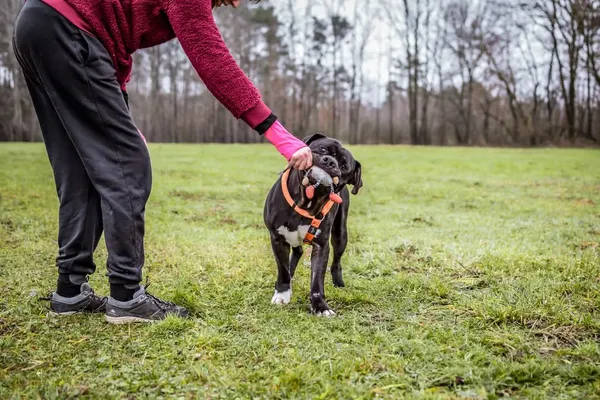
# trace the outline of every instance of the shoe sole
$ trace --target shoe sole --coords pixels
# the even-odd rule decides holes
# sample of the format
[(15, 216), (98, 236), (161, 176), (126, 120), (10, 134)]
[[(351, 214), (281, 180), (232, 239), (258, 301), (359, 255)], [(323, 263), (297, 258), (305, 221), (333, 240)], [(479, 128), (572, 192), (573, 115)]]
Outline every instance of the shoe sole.
[(60, 312), (50, 311), (49, 314), (53, 316), (64, 316), (73, 315), (79, 313), (80, 313), (80, 311), (76, 311)]
[(148, 323), (157, 322), (158, 320), (145, 319), (143, 318), (129, 316), (125, 317), (113, 317), (106, 315), (105, 314), (105, 319), (108, 323), (115, 324), (122, 324), (135, 323), (139, 322)]

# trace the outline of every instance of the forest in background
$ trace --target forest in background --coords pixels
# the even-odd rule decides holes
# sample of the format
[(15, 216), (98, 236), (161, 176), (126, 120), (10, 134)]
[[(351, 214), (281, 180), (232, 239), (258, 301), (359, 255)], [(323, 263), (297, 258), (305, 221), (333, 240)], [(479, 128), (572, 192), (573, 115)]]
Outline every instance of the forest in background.
[[(214, 12), (223, 37), (240, 66), (260, 90), (266, 103), (294, 135), (302, 137), (318, 130), (352, 144), (393, 144), (494, 146), (598, 145), (600, 136), (600, 0), (448, 0), (324, 1), (264, 0), (259, 5), (245, 4), (240, 9), (222, 8)], [(135, 53), (133, 76), (128, 88), (133, 117), (143, 133), (151, 142), (259, 142), (261, 138), (219, 104), (203, 85), (176, 39), (160, 46)], [(40, 141), (41, 135), (27, 90), (11, 47), (13, 21), (24, 1), (4, 0), (0, 4), (0, 141)]]

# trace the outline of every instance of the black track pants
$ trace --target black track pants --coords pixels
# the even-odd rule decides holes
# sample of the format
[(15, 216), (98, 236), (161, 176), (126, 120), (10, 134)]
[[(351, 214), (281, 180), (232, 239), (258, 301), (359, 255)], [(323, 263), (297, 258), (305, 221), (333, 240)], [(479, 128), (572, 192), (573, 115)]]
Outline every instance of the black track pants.
[(38, 0), (27, 0), (16, 20), (13, 40), (16, 55), (23, 71), (41, 128), (50, 163), (52, 167), (60, 205), (57, 266), (60, 273), (87, 275), (95, 272), (93, 253), (103, 232), (108, 252), (107, 269), (110, 283), (137, 283), (141, 281), (141, 272), (144, 261), (144, 210), (151, 190), (152, 178), (150, 156), (144, 141), (132, 119), (124, 96), (116, 79), (113, 64), (106, 50), (97, 39), (80, 30), (50, 7)]

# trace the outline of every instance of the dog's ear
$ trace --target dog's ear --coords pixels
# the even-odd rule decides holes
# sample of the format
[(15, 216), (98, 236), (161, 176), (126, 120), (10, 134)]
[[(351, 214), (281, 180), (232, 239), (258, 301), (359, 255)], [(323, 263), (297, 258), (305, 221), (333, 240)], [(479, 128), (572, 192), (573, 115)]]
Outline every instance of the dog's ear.
[(326, 138), (326, 137), (324, 134), (320, 133), (317, 132), (304, 138), (303, 140), (305, 144), (310, 145), (310, 143), (316, 140)]
[(361, 163), (357, 160), (355, 160), (355, 166), (352, 178), (349, 183), (353, 185), (352, 194), (354, 195), (358, 194), (359, 189), (363, 186), (362, 175), (362, 168)]

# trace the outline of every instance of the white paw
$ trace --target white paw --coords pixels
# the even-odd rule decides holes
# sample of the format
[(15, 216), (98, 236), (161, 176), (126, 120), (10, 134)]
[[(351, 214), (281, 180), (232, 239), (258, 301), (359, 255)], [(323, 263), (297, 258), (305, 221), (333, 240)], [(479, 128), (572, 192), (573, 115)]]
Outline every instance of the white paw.
[(275, 291), (274, 295), (272, 298), (271, 303), (274, 304), (286, 304), (290, 303), (291, 299), (292, 292), (290, 288), (289, 290), (288, 290), (284, 292), (279, 292)]
[(326, 311), (316, 313), (317, 316), (330, 317), (332, 317), (336, 315), (336, 314), (333, 310), (329, 309), (330, 310), (324, 310)]

